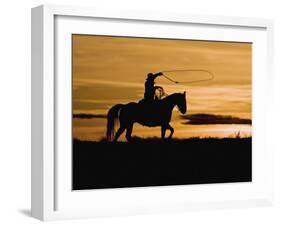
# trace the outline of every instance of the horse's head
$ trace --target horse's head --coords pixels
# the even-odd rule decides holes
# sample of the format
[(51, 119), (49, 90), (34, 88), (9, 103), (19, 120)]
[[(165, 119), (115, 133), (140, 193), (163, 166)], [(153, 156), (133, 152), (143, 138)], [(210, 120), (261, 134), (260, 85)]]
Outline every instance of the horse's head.
[(186, 97), (186, 92), (182, 93), (179, 93), (179, 97), (177, 102), (177, 106), (182, 114), (185, 114), (187, 110)]

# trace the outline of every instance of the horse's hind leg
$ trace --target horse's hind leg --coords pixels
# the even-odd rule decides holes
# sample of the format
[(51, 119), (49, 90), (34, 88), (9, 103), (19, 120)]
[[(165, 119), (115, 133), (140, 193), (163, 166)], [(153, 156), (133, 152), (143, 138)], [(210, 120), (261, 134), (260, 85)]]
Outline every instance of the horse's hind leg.
[(126, 132), (126, 137), (127, 141), (130, 141), (131, 140), (131, 136), (133, 128), (133, 124), (132, 124), (128, 126)]
[(173, 135), (174, 131), (174, 128), (172, 127), (168, 124), (167, 129), (169, 129), (171, 132), (168, 138), (169, 139), (171, 139)]
[(122, 133), (123, 133), (126, 128), (125, 127), (121, 127), (117, 130), (114, 140), (116, 142)]
[(165, 139), (166, 129), (166, 127), (165, 126), (161, 126), (161, 138), (164, 139)]

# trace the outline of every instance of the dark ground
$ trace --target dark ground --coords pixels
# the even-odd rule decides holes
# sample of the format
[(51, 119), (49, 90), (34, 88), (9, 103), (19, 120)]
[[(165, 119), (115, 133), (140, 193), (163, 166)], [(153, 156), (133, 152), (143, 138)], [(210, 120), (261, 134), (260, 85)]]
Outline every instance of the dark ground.
[(195, 184), (214, 183), (237, 182), (244, 182), (251, 181), (252, 176), (251, 151), (251, 138), (229, 138), (219, 139), (213, 138), (195, 139), (163, 141), (156, 139), (137, 139), (133, 142), (129, 143), (125, 142), (112, 143), (104, 142), (90, 142), (75, 140), (73, 142), (73, 190), (86, 189), (109, 188), (134, 187), (172, 185)]

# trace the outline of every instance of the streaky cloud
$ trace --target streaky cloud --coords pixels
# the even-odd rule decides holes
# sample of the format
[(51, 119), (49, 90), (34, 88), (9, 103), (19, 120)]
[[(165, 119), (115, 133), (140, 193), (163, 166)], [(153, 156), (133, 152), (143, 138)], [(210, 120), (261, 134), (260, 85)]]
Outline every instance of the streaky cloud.
[(237, 117), (235, 117), (227, 115), (223, 115), (203, 114), (190, 114), (192, 115), (188, 115), (180, 116), (180, 118), (186, 120), (186, 121), (181, 124), (185, 124), (199, 125), (216, 124), (246, 124), (250, 125), (252, 124), (252, 120), (250, 119), (245, 119)]
[(80, 113), (78, 114), (73, 114), (73, 118), (85, 119), (100, 118), (106, 118), (108, 117), (104, 114), (90, 114)]

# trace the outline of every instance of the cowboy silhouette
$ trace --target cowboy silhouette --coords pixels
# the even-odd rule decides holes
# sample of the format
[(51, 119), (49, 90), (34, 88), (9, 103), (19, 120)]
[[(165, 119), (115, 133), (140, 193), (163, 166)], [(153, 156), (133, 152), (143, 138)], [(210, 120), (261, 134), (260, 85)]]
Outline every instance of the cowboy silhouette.
[(161, 89), (159, 90), (163, 91), (163, 88), (159, 86), (155, 86), (155, 79), (159, 76), (164, 75), (162, 74), (164, 73), (160, 72), (155, 74), (151, 73), (148, 73), (147, 76), (145, 84), (145, 88), (144, 99), (146, 101), (151, 101), (158, 100), (158, 97), (156, 97), (155, 92), (157, 89)]

